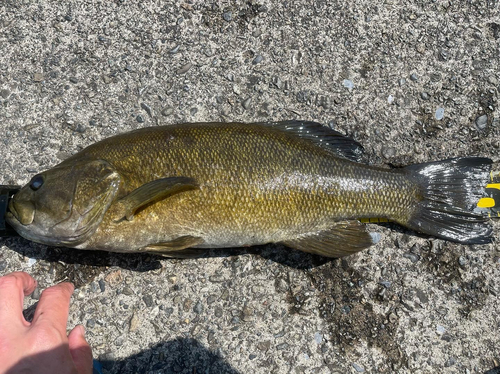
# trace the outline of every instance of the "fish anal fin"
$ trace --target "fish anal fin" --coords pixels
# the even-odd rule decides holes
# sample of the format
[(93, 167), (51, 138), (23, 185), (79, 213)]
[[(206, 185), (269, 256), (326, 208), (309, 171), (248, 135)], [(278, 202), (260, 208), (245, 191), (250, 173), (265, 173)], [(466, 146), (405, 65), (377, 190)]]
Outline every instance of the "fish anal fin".
[(204, 243), (204, 240), (201, 238), (187, 235), (179, 237), (170, 241), (151, 244), (140, 249), (141, 252), (146, 252), (173, 258), (187, 258), (198, 257), (204, 254), (204, 250), (195, 249), (191, 249), (191, 247)]
[(295, 239), (284, 241), (285, 245), (298, 250), (323, 256), (337, 258), (342, 257), (356, 253), (372, 245), (373, 241), (372, 237), (366, 230), (365, 225), (356, 220), (340, 221), (335, 223), (330, 229), (308, 234)]
[(124, 218), (131, 221), (137, 210), (150, 204), (168, 197), (175, 194), (186, 191), (196, 189), (198, 186), (193, 178), (186, 177), (170, 177), (152, 181), (141, 186), (119, 200), (117, 202), (117, 212), (115, 222), (123, 219)]

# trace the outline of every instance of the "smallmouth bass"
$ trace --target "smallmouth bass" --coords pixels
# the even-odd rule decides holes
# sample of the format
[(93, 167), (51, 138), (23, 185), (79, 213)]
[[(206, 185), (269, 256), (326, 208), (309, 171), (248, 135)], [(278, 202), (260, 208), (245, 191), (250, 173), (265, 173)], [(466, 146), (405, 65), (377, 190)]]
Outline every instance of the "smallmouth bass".
[(360, 220), (374, 217), (387, 219), (419, 232), (462, 243), (477, 244), (490, 242), (491, 229), (484, 217), (473, 212), (487, 182), (492, 161), (488, 158), (466, 157), (415, 165), (391, 170), (359, 163), (363, 149), (357, 142), (315, 122), (286, 121), (262, 124), (224, 123), (194, 123), (146, 128), (115, 136), (91, 145), (53, 168), (34, 176), (10, 201), (6, 220), (21, 236), (41, 244), (118, 252), (148, 252), (174, 257), (196, 254), (199, 248), (241, 247), (270, 243), (282, 243), (292, 248), (329, 257), (340, 257), (362, 250), (372, 244), (372, 238)]

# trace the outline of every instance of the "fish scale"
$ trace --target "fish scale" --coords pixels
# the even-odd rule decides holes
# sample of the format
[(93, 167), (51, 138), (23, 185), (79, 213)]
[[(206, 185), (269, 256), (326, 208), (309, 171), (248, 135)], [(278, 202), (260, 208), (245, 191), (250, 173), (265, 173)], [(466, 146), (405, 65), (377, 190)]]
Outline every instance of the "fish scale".
[[(134, 176), (127, 180), (128, 187), (123, 191), (124, 195), (141, 185), (157, 178), (179, 175), (193, 177), (200, 185), (200, 190), (188, 192), (189, 196), (172, 197), (145, 210), (132, 223), (126, 222), (116, 226), (112, 236), (124, 235), (128, 229), (151, 233), (150, 227), (163, 216), (173, 226), (184, 232), (174, 232), (167, 226), (163, 231), (165, 236), (157, 235), (154, 240), (163, 241), (195, 231), (210, 236), (207, 246), (225, 246), (232, 240), (249, 242), (253, 244), (290, 239), (302, 233), (329, 227), (333, 221), (366, 217), (390, 217), (397, 220), (406, 216), (415, 197), (407, 192), (412, 186), (403, 175), (337, 158), (328, 150), (279, 131), (264, 131), (260, 126), (225, 124), (218, 124), (207, 127), (191, 125), (165, 127), (108, 139), (82, 152), (82, 156), (101, 157), (113, 164), (120, 174)], [(89, 245), (99, 247), (99, 229)], [(147, 244), (149, 234), (143, 236), (140, 244)], [(148, 154), (142, 161), (135, 155)], [(148, 217), (153, 210), (157, 214), (152, 218)], [(242, 236), (242, 227), (246, 231)]]

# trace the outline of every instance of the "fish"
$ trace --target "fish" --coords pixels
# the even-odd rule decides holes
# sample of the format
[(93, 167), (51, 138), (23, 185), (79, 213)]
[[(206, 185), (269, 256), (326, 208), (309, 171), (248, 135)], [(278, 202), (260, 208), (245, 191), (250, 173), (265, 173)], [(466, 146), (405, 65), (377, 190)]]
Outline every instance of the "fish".
[(372, 245), (375, 239), (361, 220), (373, 218), (385, 219), (420, 233), (464, 244), (483, 244), (491, 242), (491, 229), (486, 216), (473, 212), (489, 178), (492, 161), (484, 157), (461, 157), (391, 169), (363, 163), (363, 147), (356, 141), (317, 122), (294, 120), (264, 123), (190, 123), (144, 128), (111, 137), (91, 145), (52, 168), (36, 175), (10, 199), (6, 220), (23, 238), (46, 245), (115, 252), (145, 252), (171, 257), (195, 257), (202, 249), (245, 247), (279, 242), (286, 247), (327, 257), (341, 257), (358, 252)]

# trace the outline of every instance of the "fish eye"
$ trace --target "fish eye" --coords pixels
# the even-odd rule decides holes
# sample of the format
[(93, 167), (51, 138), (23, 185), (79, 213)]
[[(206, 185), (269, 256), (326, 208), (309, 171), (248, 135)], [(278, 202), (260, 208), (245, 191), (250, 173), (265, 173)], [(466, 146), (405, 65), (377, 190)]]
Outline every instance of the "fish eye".
[(32, 178), (32, 179), (29, 186), (34, 191), (38, 190), (43, 184), (44, 183), (44, 179), (42, 175), (37, 175)]

